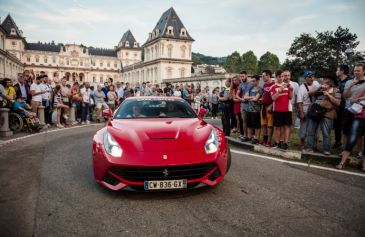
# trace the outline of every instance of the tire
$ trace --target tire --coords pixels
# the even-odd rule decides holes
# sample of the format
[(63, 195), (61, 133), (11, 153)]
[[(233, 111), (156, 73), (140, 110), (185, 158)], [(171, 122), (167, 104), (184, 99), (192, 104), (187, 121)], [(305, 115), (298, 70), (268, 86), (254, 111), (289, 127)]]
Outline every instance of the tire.
[(9, 127), (11, 131), (15, 132), (19, 132), (23, 129), (24, 125), (23, 119), (19, 114), (15, 113), (9, 113)]
[(227, 148), (228, 152), (227, 150), (227, 162), (226, 175), (229, 171), (231, 166), (231, 153), (230, 148)]

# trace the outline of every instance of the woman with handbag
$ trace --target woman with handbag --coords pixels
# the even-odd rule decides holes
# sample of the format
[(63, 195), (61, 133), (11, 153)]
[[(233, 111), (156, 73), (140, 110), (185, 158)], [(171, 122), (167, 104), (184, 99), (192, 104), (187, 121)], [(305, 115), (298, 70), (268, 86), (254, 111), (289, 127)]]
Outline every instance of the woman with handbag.
[(318, 127), (320, 127), (322, 132), (323, 138), (323, 151), (325, 155), (330, 155), (330, 134), (333, 124), (333, 122), (337, 115), (335, 110), (340, 104), (341, 100), (341, 96), (338, 92), (335, 86), (335, 82), (333, 77), (329, 76), (325, 76), (323, 79), (323, 83), (320, 87), (315, 94), (316, 101), (310, 106), (308, 113), (309, 122), (308, 129), (307, 144), (308, 148), (307, 151), (313, 151), (314, 144), (314, 140), (317, 133)]

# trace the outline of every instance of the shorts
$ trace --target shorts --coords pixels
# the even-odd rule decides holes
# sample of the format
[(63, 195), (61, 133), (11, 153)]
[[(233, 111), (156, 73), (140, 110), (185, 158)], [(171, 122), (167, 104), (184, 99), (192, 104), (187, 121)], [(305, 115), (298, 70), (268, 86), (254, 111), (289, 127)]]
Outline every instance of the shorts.
[(351, 129), (352, 124), (354, 119), (354, 114), (347, 110), (348, 109), (343, 109), (342, 112), (343, 112), (342, 117), (342, 130), (344, 135), (348, 136)]
[(257, 129), (261, 128), (260, 117), (260, 112), (246, 112), (247, 126), (248, 128), (252, 128)]
[(287, 126), (291, 126), (292, 124), (292, 113), (291, 111), (285, 112), (280, 112), (274, 111), (273, 114), (273, 126), (276, 127)]
[(273, 127), (273, 114), (268, 112), (266, 112), (266, 116), (262, 116), (264, 115), (264, 108), (265, 110), (264, 106), (261, 111), (261, 125), (264, 126)]

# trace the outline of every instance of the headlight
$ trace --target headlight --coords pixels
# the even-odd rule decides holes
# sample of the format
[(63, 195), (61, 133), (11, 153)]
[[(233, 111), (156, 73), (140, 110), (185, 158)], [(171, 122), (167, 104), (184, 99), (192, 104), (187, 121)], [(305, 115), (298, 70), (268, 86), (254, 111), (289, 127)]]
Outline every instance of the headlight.
[(218, 139), (217, 134), (215, 130), (216, 129), (212, 129), (211, 133), (206, 143), (205, 144), (205, 151), (208, 155), (209, 154), (216, 152), (218, 149)]
[(122, 155), (122, 150), (118, 143), (115, 140), (110, 133), (106, 131), (104, 134), (103, 141), (104, 148), (107, 153), (115, 157), (121, 157)]

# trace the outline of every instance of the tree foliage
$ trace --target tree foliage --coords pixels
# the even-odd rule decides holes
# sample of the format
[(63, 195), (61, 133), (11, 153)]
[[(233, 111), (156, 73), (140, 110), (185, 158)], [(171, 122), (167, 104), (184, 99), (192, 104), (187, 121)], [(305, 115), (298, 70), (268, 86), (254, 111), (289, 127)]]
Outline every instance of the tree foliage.
[(280, 66), (280, 62), (278, 56), (268, 51), (268, 52), (261, 56), (258, 63), (258, 72), (260, 73), (264, 70), (270, 70), (273, 72), (275, 72)]
[(225, 68), (227, 72), (232, 73), (239, 73), (242, 69), (242, 60), (240, 54), (236, 51), (231, 54), (232, 55), (227, 56), (226, 60), (224, 64), (224, 68)]
[(339, 26), (335, 32), (331, 31), (317, 32), (315, 36), (307, 33), (303, 33), (298, 37), (295, 38), (287, 53), (288, 57), (285, 61), (283, 65), (291, 70), (295, 78), (302, 74), (304, 70), (312, 70), (318, 75), (330, 75), (335, 76), (336, 69), (339, 64), (348, 63), (345, 51), (348, 46), (352, 47), (354, 51), (353, 60), (363, 60), (365, 55), (361, 52), (356, 52), (355, 49), (358, 46), (357, 35), (350, 33), (349, 29)]
[(257, 74), (258, 68), (258, 63), (257, 58), (253, 51), (249, 50), (251, 51), (248, 51), (242, 55), (242, 68), (247, 71), (249, 75)]

